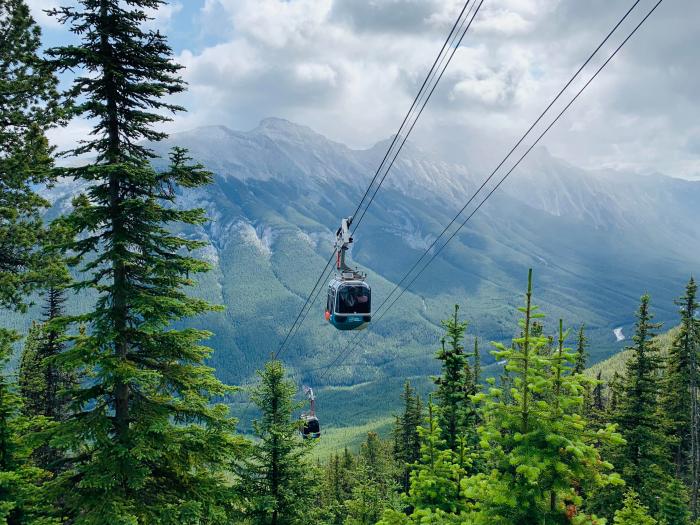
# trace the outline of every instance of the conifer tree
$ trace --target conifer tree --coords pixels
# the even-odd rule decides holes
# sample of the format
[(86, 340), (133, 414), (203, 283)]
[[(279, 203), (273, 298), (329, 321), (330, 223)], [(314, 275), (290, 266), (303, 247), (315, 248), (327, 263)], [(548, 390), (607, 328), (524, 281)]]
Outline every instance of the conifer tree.
[(309, 457), (311, 442), (302, 440), (300, 436), (300, 423), (292, 413), (303, 405), (294, 401), (296, 386), (285, 378), (284, 366), (278, 361), (269, 361), (262, 372), (258, 372), (261, 384), (252, 391), (251, 399), (261, 412), (260, 419), (253, 422), (254, 434), (258, 439), (254, 444), (250, 456), (237, 466), (235, 470), (239, 478), (238, 489), (243, 497), (247, 515), (251, 523), (262, 525), (282, 525), (300, 523), (309, 509), (316, 493), (317, 472)]
[(41, 372), (41, 360), (39, 357), (39, 348), (43, 344), (44, 336), (43, 325), (34, 321), (30, 327), (25, 338), (20, 363), (18, 383), (19, 390), (22, 400), (22, 404), (25, 415), (29, 416), (42, 413), (44, 394), (46, 390), (45, 381), (45, 376)]
[(685, 485), (678, 478), (672, 478), (671, 482), (666, 486), (659, 503), (658, 521), (662, 525), (690, 525), (690, 514), (687, 490)]
[(64, 496), (63, 505), (75, 524), (138, 523), (227, 522), (230, 506), (224, 472), (240, 445), (226, 406), (211, 404), (211, 400), (230, 392), (203, 363), (211, 351), (198, 343), (211, 334), (194, 328), (174, 329), (171, 323), (215, 309), (208, 302), (188, 296), (184, 290), (195, 283), (190, 277), (210, 267), (190, 254), (204, 245), (173, 231), (173, 226), (199, 225), (205, 222), (204, 210), (179, 210), (176, 200), (177, 193), (209, 183), (212, 175), (191, 163), (182, 149), (172, 151), (169, 168), (158, 173), (149, 165), (153, 155), (145, 141), (159, 141), (166, 135), (155, 128), (180, 108), (163, 99), (185, 89), (164, 35), (148, 27), (148, 11), (161, 7), (162, 0), (79, 0), (74, 7), (57, 8), (51, 12), (80, 39), (80, 43), (49, 50), (56, 66), (78, 72), (71, 93), (79, 100), (74, 113), (95, 123), (91, 134), (71, 153), (92, 156), (95, 161), (62, 172), (86, 184), (85, 192), (73, 200), (74, 211), (60, 224), (76, 236), (63, 247), (74, 255), (83, 279), (73, 288), (91, 290), (97, 297), (95, 308), (84, 315), (67, 318), (70, 323), (87, 325), (86, 333), (73, 336), (70, 348), (59, 359), (76, 374), (89, 372), (92, 376), (73, 392), (75, 412), (57, 426), (52, 441), (73, 455), (70, 469), (60, 475), (55, 490)]
[(355, 471), (356, 478), (351, 497), (346, 502), (347, 516), (344, 523), (348, 525), (375, 525), (385, 509), (399, 508), (398, 485), (395, 481), (396, 477), (395, 465), (388, 442), (383, 442), (375, 432), (369, 432), (365, 441), (361, 447), (357, 467)]
[(574, 366), (572, 373), (577, 374), (582, 374), (585, 370), (587, 366), (588, 355), (586, 350), (588, 345), (587, 342), (587, 338), (585, 335), (585, 325), (581, 324), (578, 331), (576, 355)]
[(614, 459), (616, 467), (630, 489), (638, 493), (641, 501), (655, 515), (658, 509), (658, 502), (665, 479), (670, 470), (667, 451), (666, 439), (663, 430), (663, 423), (659, 415), (659, 380), (662, 362), (657, 346), (653, 339), (660, 324), (654, 323), (648, 294), (641, 298), (632, 346), (628, 348), (632, 354), (626, 365), (626, 374), (618, 411), (613, 419), (618, 423), (620, 433), (626, 441)]
[(675, 476), (690, 481), (692, 467), (691, 460), (692, 401), (691, 394), (692, 390), (693, 358), (697, 350), (698, 321), (695, 316), (698, 309), (697, 294), (697, 285), (692, 277), (686, 287), (685, 293), (676, 303), (680, 308), (681, 323), (679, 331), (674, 337), (666, 362), (666, 369), (661, 406), (667, 425), (665, 434), (669, 437), (670, 451), (675, 467)]
[(473, 358), (473, 375), (474, 393), (478, 392), (481, 388), (481, 360), (480, 351), (478, 343), (478, 338), (475, 337), (474, 343)]
[(45, 136), (47, 130), (61, 122), (62, 111), (59, 109), (56, 78), (47, 64), (39, 55), (41, 32), (24, 0), (7, 0), (0, 3), (0, 113), (0, 307), (25, 311), (27, 294), (41, 286), (50, 257), (41, 248), (45, 235), (41, 214), (49, 203), (36, 192), (37, 186), (52, 181), (52, 150)]
[(622, 375), (616, 370), (608, 383), (608, 400), (606, 410), (608, 419), (612, 419), (617, 414), (620, 404), (620, 400), (623, 394), (623, 383), (624, 383)]
[(638, 496), (634, 491), (631, 490), (626, 493), (624, 500), (624, 506), (615, 513), (613, 523), (616, 525), (656, 525), (657, 521), (649, 515), (648, 510), (644, 505), (640, 503)]
[(575, 356), (564, 345), (564, 331), (560, 331), (558, 349), (552, 353), (543, 350), (550, 345), (550, 339), (543, 335), (532, 335), (533, 320), (543, 317), (532, 303), (532, 271), (529, 272), (525, 306), (518, 309), (524, 314), (519, 322), (522, 333), (510, 348), (498, 343), (494, 355), (497, 360), (507, 360), (506, 367), (514, 376), (513, 403), (504, 402), (504, 392), (496, 387), (476, 396), (483, 404), (484, 422), (479, 430), (481, 443), (489, 471), (466, 479), (463, 484), (466, 497), (475, 502), (471, 519), (477, 524), (562, 523), (573, 505), (580, 505), (579, 487), (593, 487), (620, 482), (616, 475), (610, 473), (612, 466), (601, 458), (597, 443), (620, 441), (612, 427), (597, 430), (594, 435), (586, 435), (586, 420), (582, 416), (582, 377), (570, 373)]
[(467, 500), (461, 496), (461, 482), (466, 477), (471, 459), (466, 449), (464, 437), (460, 438), (458, 444), (458, 453), (446, 447), (439, 424), (438, 414), (441, 409), (429, 401), (426, 426), (419, 428), (421, 439), (421, 456), (419, 462), (411, 472), (410, 488), (407, 500), (411, 509), (409, 520), (401, 513), (391, 509), (384, 513), (379, 525), (393, 525), (410, 522), (417, 523), (460, 523), (468, 509)]
[(16, 391), (16, 386), (11, 383), (7, 373), (7, 364), (11, 350), (10, 334), (5, 334), (4, 343), (0, 344), (0, 523), (11, 525), (43, 525), (58, 524), (57, 520), (52, 519), (49, 515), (48, 503), (41, 491), (41, 484), (51, 477), (49, 473), (31, 464), (30, 457), (34, 450), (35, 427), (43, 423), (35, 418), (29, 418), (23, 414), (21, 398)]
[[(65, 301), (64, 289), (55, 284), (48, 289), (42, 324), (34, 323), (27, 337), (22, 354), (19, 377), (19, 384), (26, 414), (44, 416), (49, 421), (65, 420), (70, 414), (71, 399), (67, 393), (78, 385), (78, 378), (59, 367), (57, 360), (64, 350), (63, 338), (64, 334), (60, 322), (57, 322), (63, 314), (63, 305)], [(61, 469), (60, 461), (61, 455), (58, 450), (45, 444), (35, 452), (34, 459), (39, 466), (54, 473)]]
[(469, 396), (473, 393), (473, 376), (464, 349), (463, 342), (468, 323), (459, 320), (459, 306), (455, 305), (453, 317), (442, 321), (446, 334), (441, 343), (441, 349), (436, 356), (442, 363), (442, 375), (435, 379), (437, 386), (436, 397), (441, 408), (440, 412), (440, 427), (447, 447), (456, 450), (458, 438), (463, 435), (475, 436), (475, 426), (473, 404)]
[(404, 404), (403, 413), (397, 417), (394, 433), (394, 458), (400, 468), (400, 481), (403, 492), (408, 492), (410, 468), (420, 457), (420, 437), (418, 429), (423, 420), (423, 413), (420, 397), (407, 380), (404, 385), (404, 390), (401, 396)]

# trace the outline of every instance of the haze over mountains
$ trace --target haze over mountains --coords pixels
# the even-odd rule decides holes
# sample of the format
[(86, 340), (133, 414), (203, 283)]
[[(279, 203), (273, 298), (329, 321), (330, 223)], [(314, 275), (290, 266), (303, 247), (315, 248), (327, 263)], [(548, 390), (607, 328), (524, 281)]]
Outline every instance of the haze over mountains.
[[(588, 325), (593, 359), (604, 358), (623, 347), (612, 331), (619, 326), (628, 334), (640, 294), (650, 292), (658, 320), (676, 323), (674, 301), (690, 274), (700, 268), (700, 183), (663, 176), (584, 171), (550, 156), (545, 149), (537, 149), (483, 207), (384, 319), (362, 334), (344, 366), (324, 369), (355, 335), (337, 332), (322, 320), (325, 291), (283, 356), (297, 381), (318, 386), (320, 406), (332, 407), (337, 422), (352, 416), (360, 399), (377, 403), (376, 414), (388, 410), (404, 377), (424, 375), (436, 369), (433, 357), (440, 337), (439, 323), (457, 302), (486, 354), (491, 340), (509, 339), (515, 329), (515, 304), (519, 304), (528, 267), (535, 270), (535, 300), (546, 314), (550, 328), (560, 316), (570, 326), (584, 322)], [(276, 350), (332, 251), (333, 236), (341, 217), (351, 214), (385, 153), (388, 141), (367, 150), (354, 150), (327, 139), (308, 128), (279, 119), (266, 119), (251, 131), (239, 132), (218, 125), (175, 134), (155, 148), (162, 155), (173, 145), (187, 147), (191, 155), (216, 175), (213, 186), (184, 194), (180, 205), (206, 207), (212, 221), (193, 234), (212, 243), (204, 253), (216, 269), (200, 281), (199, 292), (214, 302), (226, 305), (226, 312), (208, 315), (203, 324), (216, 334), (209, 343), (216, 349), (212, 361), (222, 379), (239, 385)], [(376, 307), (488, 174), (437, 160), (410, 143), (403, 150), (357, 233), (351, 259), (368, 271)], [(51, 191), (58, 205), (63, 206), (74, 189), (62, 185)]]

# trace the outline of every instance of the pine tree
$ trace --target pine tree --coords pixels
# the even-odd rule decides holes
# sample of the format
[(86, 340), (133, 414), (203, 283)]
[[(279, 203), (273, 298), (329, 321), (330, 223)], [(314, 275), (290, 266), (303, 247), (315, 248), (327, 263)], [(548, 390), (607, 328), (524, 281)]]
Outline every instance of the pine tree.
[(585, 370), (587, 366), (588, 355), (586, 350), (588, 345), (587, 342), (587, 338), (585, 335), (585, 325), (581, 324), (578, 333), (576, 355), (574, 367), (571, 373), (578, 374), (582, 374)]
[(21, 355), (18, 384), (24, 412), (27, 416), (42, 414), (44, 395), (46, 390), (45, 379), (41, 366), (41, 360), (39, 356), (39, 349), (44, 340), (44, 333), (43, 326), (37, 322), (33, 322), (25, 338), (23, 349)]
[(147, 11), (159, 8), (161, 0), (80, 0), (72, 7), (55, 9), (51, 13), (81, 39), (80, 45), (61, 46), (48, 51), (57, 67), (79, 71), (71, 92), (79, 101), (74, 113), (95, 123), (91, 134), (72, 153), (89, 155), (96, 160), (74, 168), (63, 168), (63, 174), (83, 182), (87, 189), (73, 201), (74, 211), (60, 224), (76, 235), (64, 248), (75, 255), (83, 279), (73, 287), (92, 291), (97, 297), (95, 308), (84, 315), (67, 318), (73, 324), (87, 324), (86, 333), (73, 336), (61, 359), (75, 374), (90, 373), (89, 379), (73, 391), (75, 413), (58, 425), (51, 441), (67, 451), (77, 451), (68, 470), (60, 475), (54, 490), (64, 496), (64, 508), (75, 524), (134, 523), (228, 522), (227, 514), (232, 511), (224, 472), (241, 446), (226, 406), (210, 404), (213, 398), (230, 392), (203, 363), (211, 351), (198, 343), (211, 334), (193, 328), (173, 329), (171, 323), (215, 309), (205, 301), (187, 296), (185, 289), (193, 285), (192, 275), (209, 270), (209, 265), (189, 254), (204, 245), (172, 231), (174, 225), (198, 225), (205, 222), (204, 209), (182, 210), (176, 206), (177, 193), (209, 183), (211, 175), (198, 166), (191, 166), (184, 150), (173, 150), (168, 170), (157, 172), (149, 165), (153, 155), (145, 141), (159, 141), (166, 135), (153, 129), (167, 119), (166, 113), (182, 109), (162, 99), (185, 89), (165, 37), (149, 27)]
[(480, 351), (478, 343), (478, 338), (475, 338), (474, 342), (473, 359), (473, 373), (474, 393), (480, 391), (481, 387), (481, 360)]
[(308, 456), (311, 444), (300, 437), (300, 424), (292, 413), (303, 405), (294, 401), (297, 387), (290, 381), (285, 379), (285, 371), (280, 361), (270, 361), (259, 374), (261, 384), (252, 391), (251, 399), (261, 412), (260, 420), (253, 421), (254, 434), (258, 438), (253, 447), (251, 456), (236, 467), (236, 472), (240, 480), (238, 486), (243, 496), (248, 517), (252, 523), (263, 525), (280, 525), (300, 523), (309, 508), (316, 491), (317, 473)]
[(471, 520), (479, 524), (562, 523), (572, 506), (582, 503), (578, 491), (580, 487), (590, 488), (619, 482), (617, 476), (610, 473), (612, 466), (601, 458), (598, 443), (620, 441), (610, 426), (589, 435), (586, 431), (586, 422), (582, 415), (582, 377), (570, 373), (574, 358), (572, 352), (564, 347), (565, 332), (560, 328), (557, 348), (549, 352), (550, 339), (542, 334), (532, 335), (533, 320), (543, 317), (532, 303), (532, 274), (530, 270), (525, 305), (519, 309), (524, 316), (519, 322), (522, 335), (515, 339), (511, 348), (497, 342), (494, 355), (497, 360), (506, 360), (506, 367), (514, 376), (513, 403), (505, 402), (503, 390), (494, 388), (475, 397), (483, 403), (484, 422), (479, 431), (488, 471), (472, 476), (463, 483), (466, 497), (475, 502)]
[(395, 481), (396, 475), (396, 465), (392, 459), (391, 451), (388, 442), (383, 442), (375, 432), (369, 432), (365, 441), (361, 446), (357, 467), (355, 471), (356, 478), (351, 497), (344, 503), (347, 510), (347, 516), (344, 522), (347, 525), (375, 525), (385, 509), (399, 508), (398, 485)]
[(676, 478), (673, 478), (670, 483), (666, 486), (659, 504), (658, 520), (661, 525), (690, 525), (690, 514), (687, 490), (683, 482)]
[(654, 341), (655, 331), (660, 325), (653, 322), (653, 315), (649, 308), (650, 298), (645, 294), (641, 299), (632, 346), (628, 348), (632, 354), (626, 365), (626, 374), (618, 411), (613, 420), (618, 423), (620, 432), (626, 441), (614, 461), (615, 465), (630, 489), (638, 493), (643, 504), (655, 515), (658, 509), (658, 501), (665, 477), (670, 471), (662, 420), (659, 416), (659, 379), (662, 362), (658, 349)]
[(669, 437), (670, 451), (675, 467), (675, 476), (690, 481), (692, 467), (691, 460), (691, 434), (692, 420), (691, 377), (693, 365), (693, 356), (697, 351), (697, 322), (695, 315), (699, 305), (696, 299), (697, 293), (697, 286), (692, 277), (686, 287), (685, 295), (675, 302), (680, 308), (680, 329), (674, 338), (666, 362), (666, 371), (661, 406), (667, 425), (665, 434)]
[[(43, 416), (50, 421), (58, 421), (67, 419), (71, 412), (71, 397), (66, 393), (78, 386), (78, 378), (74, 375), (67, 373), (59, 366), (58, 361), (65, 349), (63, 339), (65, 335), (59, 320), (63, 314), (63, 305), (66, 301), (63, 287), (49, 286), (42, 324), (35, 323), (28, 334), (22, 354), (19, 384), (26, 414)], [(45, 444), (35, 452), (34, 460), (41, 467), (55, 473), (61, 470), (62, 455), (55, 448)]]
[(47, 130), (60, 122), (62, 114), (58, 104), (57, 79), (47, 64), (39, 55), (41, 32), (24, 0), (5, 0), (0, 5), (0, 98), (0, 214), (0, 307), (25, 311), (27, 294), (42, 286), (45, 270), (51, 258), (42, 248), (45, 232), (40, 213), (50, 204), (36, 192), (37, 186), (52, 181), (52, 150), (45, 136)]
[(473, 376), (464, 350), (463, 341), (468, 322), (459, 321), (459, 306), (455, 305), (453, 317), (441, 322), (446, 332), (445, 337), (441, 342), (441, 350), (437, 353), (437, 357), (442, 363), (442, 375), (434, 380), (438, 386), (436, 395), (440, 408), (440, 425), (447, 448), (456, 450), (458, 438), (463, 435), (475, 436), (474, 410), (472, 401), (469, 396), (473, 393)]
[(403, 492), (408, 492), (410, 471), (412, 465), (420, 458), (420, 436), (417, 428), (422, 424), (423, 417), (420, 397), (407, 380), (404, 385), (404, 390), (401, 396), (404, 404), (403, 414), (397, 416), (394, 431), (394, 459), (400, 467), (400, 482)]
[(645, 506), (640, 503), (638, 496), (635, 492), (630, 490), (625, 496), (624, 501), (624, 506), (615, 513), (613, 521), (615, 525), (656, 525), (657, 521), (649, 515), (648, 510)]
[[(468, 509), (467, 500), (461, 496), (461, 482), (466, 477), (471, 461), (466, 449), (464, 437), (459, 439), (457, 453), (446, 446), (438, 421), (441, 408), (434, 406), (431, 400), (428, 404), (428, 413), (425, 426), (419, 428), (421, 439), (421, 459), (411, 472), (410, 489), (408, 496), (408, 502), (411, 509), (410, 521), (416, 523), (460, 523)], [(383, 515), (379, 525), (391, 525), (408, 522), (400, 512), (388, 510)]]
[(623, 393), (624, 381), (622, 375), (620, 375), (618, 371), (614, 371), (613, 375), (608, 384), (608, 402), (606, 408), (607, 418), (611, 420), (618, 411)]
[(59, 523), (47, 515), (49, 511), (47, 502), (41, 491), (41, 484), (51, 477), (49, 473), (31, 464), (30, 457), (34, 450), (35, 427), (44, 423), (36, 418), (29, 418), (23, 414), (21, 398), (16, 391), (16, 386), (11, 383), (6, 371), (8, 361), (12, 347), (10, 343), (12, 337), (6, 333), (4, 339), (5, 343), (0, 345), (0, 523), (11, 525), (46, 525)]

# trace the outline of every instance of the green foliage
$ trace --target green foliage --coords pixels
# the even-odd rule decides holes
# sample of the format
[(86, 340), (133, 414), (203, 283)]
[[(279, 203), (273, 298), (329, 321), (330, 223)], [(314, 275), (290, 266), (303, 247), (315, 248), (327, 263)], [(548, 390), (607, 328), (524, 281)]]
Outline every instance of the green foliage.
[(26, 310), (26, 295), (42, 285), (52, 256), (40, 248), (46, 234), (40, 214), (49, 203), (36, 192), (36, 186), (51, 181), (52, 151), (45, 136), (45, 131), (60, 121), (61, 116), (56, 89), (57, 79), (39, 54), (41, 32), (24, 0), (8, 0), (0, 3), (0, 101), (0, 213), (0, 307)]
[(680, 308), (680, 327), (673, 339), (666, 361), (666, 371), (664, 379), (661, 400), (661, 411), (665, 416), (666, 427), (664, 432), (668, 438), (670, 451), (675, 467), (675, 475), (687, 480), (690, 476), (691, 456), (691, 424), (692, 406), (691, 393), (697, 382), (696, 358), (700, 339), (700, 322), (695, 317), (699, 306), (697, 300), (697, 285), (692, 277), (686, 287), (685, 293), (676, 303)]
[[(65, 350), (63, 340), (65, 334), (59, 320), (62, 315), (65, 298), (63, 288), (50, 287), (47, 293), (47, 303), (44, 309), (44, 318), (41, 324), (34, 322), (27, 336), (21, 358), (19, 374), (19, 388), (24, 401), (24, 409), (26, 414), (44, 416), (50, 421), (66, 420), (71, 413), (71, 400), (69, 392), (78, 387), (79, 381), (77, 376), (59, 367), (57, 361)], [(58, 450), (46, 443), (34, 453), (34, 461), (40, 466), (55, 473), (61, 469), (61, 464), (67, 459)]]
[(242, 497), (246, 513), (251, 523), (263, 525), (275, 525), (294, 524), (303, 522), (308, 513), (317, 490), (316, 483), (318, 472), (309, 459), (311, 442), (302, 440), (300, 433), (300, 421), (293, 417), (293, 412), (303, 405), (294, 401), (296, 390), (294, 383), (285, 379), (285, 371), (280, 361), (270, 361), (259, 374), (260, 384), (252, 391), (251, 398), (262, 414), (259, 420), (254, 422), (254, 432), (257, 439), (252, 448), (250, 456), (236, 466), (237, 488)]
[(561, 522), (566, 515), (569, 503), (580, 504), (579, 486), (593, 487), (619, 483), (618, 477), (610, 472), (613, 466), (601, 458), (598, 444), (619, 441), (619, 437), (610, 426), (592, 433), (586, 432), (586, 422), (582, 415), (583, 377), (569, 373), (575, 356), (563, 346), (565, 335), (560, 325), (558, 350), (549, 353), (550, 339), (542, 334), (532, 333), (533, 321), (543, 317), (531, 303), (532, 283), (530, 271), (525, 306), (519, 309), (524, 315), (519, 322), (522, 333), (510, 348), (496, 343), (495, 358), (506, 361), (506, 367), (513, 376), (512, 403), (506, 399), (502, 390), (493, 386), (487, 392), (476, 396), (483, 404), (484, 423), (479, 429), (481, 444), (489, 471), (463, 480), (464, 495), (474, 502), (473, 522), (495, 524)]
[(34, 438), (35, 427), (44, 422), (36, 418), (30, 418), (23, 414), (21, 397), (17, 394), (15, 385), (11, 384), (6, 372), (7, 362), (15, 337), (6, 331), (0, 329), (0, 523), (8, 525), (50, 525), (59, 522), (50, 517), (47, 501), (41, 487), (42, 483), (50, 478), (50, 473), (32, 465), (30, 459), (36, 445)]
[(625, 496), (624, 501), (624, 505), (620, 510), (616, 511), (613, 521), (615, 525), (656, 525), (657, 521), (649, 515), (648, 510), (644, 505), (640, 503), (638, 496), (634, 491), (630, 490)]
[(465, 503), (460, 496), (460, 481), (464, 479), (471, 464), (471, 459), (463, 437), (459, 438), (457, 450), (447, 449), (438, 423), (440, 408), (436, 407), (430, 402), (428, 406), (427, 426), (418, 428), (421, 438), (421, 455), (420, 460), (411, 473), (411, 487), (409, 493), (409, 501), (414, 510), (413, 514), (418, 517), (426, 513), (430, 514), (440, 511), (446, 514), (460, 514), (466, 510)]
[(376, 433), (368, 433), (366, 441), (362, 445), (355, 470), (355, 479), (350, 498), (345, 502), (347, 515), (344, 521), (344, 525), (375, 525), (385, 509), (399, 508), (398, 484), (396, 482), (396, 465), (393, 458), (390, 442), (381, 441)]
[(188, 296), (185, 289), (195, 284), (190, 276), (208, 270), (208, 264), (188, 254), (204, 244), (173, 232), (179, 225), (202, 225), (205, 211), (177, 209), (177, 192), (209, 183), (211, 175), (198, 166), (191, 165), (183, 149), (173, 150), (168, 169), (157, 173), (149, 164), (151, 154), (142, 141), (157, 141), (165, 135), (152, 127), (168, 119), (163, 113), (181, 109), (164, 101), (162, 97), (180, 92), (184, 87), (164, 36), (146, 27), (148, 12), (164, 3), (158, 0), (82, 0), (74, 6), (51, 11), (81, 39), (80, 45), (69, 45), (48, 51), (58, 67), (79, 71), (71, 91), (79, 100), (74, 113), (95, 123), (91, 135), (72, 153), (93, 155), (97, 160), (79, 167), (62, 169), (64, 174), (89, 184), (87, 191), (74, 199), (74, 210), (57, 224), (75, 236), (62, 247), (73, 256), (83, 280), (72, 285), (75, 290), (86, 290), (97, 296), (95, 308), (82, 315), (65, 318), (67, 324), (86, 324), (87, 331), (70, 336), (71, 346), (55, 359), (59, 365), (87, 379), (72, 392), (72, 413), (55, 427), (51, 444), (71, 454), (70, 466), (59, 475), (53, 488), (73, 523), (227, 523), (232, 511), (224, 474), (241, 446), (226, 406), (212, 404), (212, 399), (230, 392), (203, 363), (211, 351), (198, 343), (210, 334), (199, 329), (172, 329), (172, 323), (216, 309), (205, 301)]
[(577, 342), (577, 346), (574, 365), (572, 373), (577, 374), (582, 374), (586, 368), (588, 356), (587, 351), (588, 341), (585, 332), (585, 326), (583, 323), (579, 328)]
[(475, 408), (469, 395), (475, 394), (474, 376), (466, 354), (464, 350), (463, 342), (468, 323), (460, 320), (458, 316), (459, 306), (455, 304), (453, 317), (441, 322), (445, 330), (445, 336), (441, 341), (441, 349), (437, 354), (437, 358), (441, 361), (442, 375), (434, 380), (437, 385), (436, 397), (441, 408), (439, 412), (440, 426), (443, 438), (447, 447), (451, 449), (456, 449), (459, 438), (463, 436), (469, 436), (469, 442), (475, 441)]
[(658, 324), (652, 322), (653, 316), (649, 307), (650, 299), (648, 295), (643, 295), (637, 315), (636, 329), (633, 337), (632, 356), (628, 362), (619, 408), (613, 416), (613, 420), (618, 423), (620, 432), (626, 441), (613, 459), (619, 472), (629, 487), (638, 493), (643, 504), (656, 514), (658, 507), (658, 501), (670, 468), (667, 453), (667, 443), (663, 428), (663, 418), (659, 417), (659, 405), (658, 400), (660, 384), (659, 379), (662, 363), (658, 348), (653, 340)]
[(661, 525), (690, 525), (690, 515), (687, 490), (683, 483), (678, 478), (674, 478), (667, 485), (661, 498), (659, 505), (658, 520)]
[(396, 417), (396, 422), (393, 431), (394, 445), (393, 450), (394, 458), (400, 469), (400, 481), (403, 492), (409, 492), (409, 479), (411, 466), (420, 458), (421, 443), (419, 429), (423, 421), (423, 410), (420, 397), (406, 380), (402, 396), (404, 406), (402, 414)]

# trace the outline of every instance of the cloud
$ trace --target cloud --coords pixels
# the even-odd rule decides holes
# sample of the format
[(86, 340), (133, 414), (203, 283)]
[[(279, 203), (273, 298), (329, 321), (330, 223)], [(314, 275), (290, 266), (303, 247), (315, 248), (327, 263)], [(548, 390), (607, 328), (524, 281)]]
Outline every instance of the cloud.
[[(196, 40), (197, 33), (206, 32), (207, 45), (183, 50), (178, 56), (191, 90), (176, 100), (190, 109), (167, 127), (171, 131), (204, 124), (224, 124), (237, 129), (250, 129), (266, 116), (278, 116), (305, 124), (330, 137), (356, 147), (367, 147), (395, 132), (462, 5), (462, 0), (205, 0), (174, 4), (158, 16), (162, 28), (177, 27), (168, 33), (172, 42)], [(630, 6), (633, 0), (486, 0), (416, 129), (414, 140), (443, 158), (488, 165), (502, 156)], [(700, 75), (697, 58), (700, 2), (664, 2), (544, 141), (551, 153), (588, 167), (621, 166), (642, 172), (660, 171), (679, 176), (697, 177), (700, 172), (697, 143), (700, 106), (696, 101)], [(624, 24), (614, 42), (619, 42), (655, 0), (642, 0), (628, 23)], [(610, 44), (590, 66), (596, 67), (613, 48)], [(185, 16), (197, 23), (172, 23)], [(577, 88), (588, 77), (584, 75), (572, 88)], [(196, 35), (192, 39), (182, 33), (183, 29)], [(51, 0), (32, 0), (34, 6)]]

